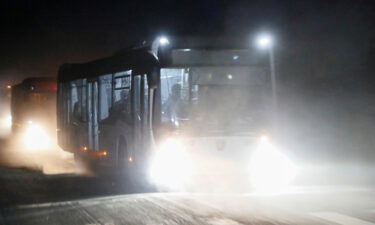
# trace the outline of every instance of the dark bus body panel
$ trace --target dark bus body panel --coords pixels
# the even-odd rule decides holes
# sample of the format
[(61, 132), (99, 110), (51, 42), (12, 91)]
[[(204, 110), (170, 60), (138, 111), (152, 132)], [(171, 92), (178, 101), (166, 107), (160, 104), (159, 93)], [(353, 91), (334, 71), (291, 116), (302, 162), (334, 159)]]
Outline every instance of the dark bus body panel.
[[(81, 64), (66, 64), (62, 66), (59, 71), (58, 112), (59, 116), (58, 121), (58, 143), (64, 150), (79, 154), (83, 148), (93, 152), (106, 152), (108, 156), (105, 163), (110, 166), (116, 166), (120, 164), (125, 160), (131, 158), (131, 160), (137, 157), (132, 149), (142, 149), (141, 145), (148, 142), (147, 135), (143, 135), (142, 141), (137, 140), (134, 133), (145, 130), (148, 122), (144, 110), (144, 104), (140, 104), (141, 98), (144, 103), (144, 95), (148, 95), (148, 78), (157, 64), (155, 56), (145, 49), (138, 49), (125, 54), (121, 54), (87, 63)], [(72, 95), (79, 95), (77, 102), (70, 102)], [(131, 97), (133, 98), (126, 102), (121, 97)], [(73, 90), (73, 93), (65, 90)]]

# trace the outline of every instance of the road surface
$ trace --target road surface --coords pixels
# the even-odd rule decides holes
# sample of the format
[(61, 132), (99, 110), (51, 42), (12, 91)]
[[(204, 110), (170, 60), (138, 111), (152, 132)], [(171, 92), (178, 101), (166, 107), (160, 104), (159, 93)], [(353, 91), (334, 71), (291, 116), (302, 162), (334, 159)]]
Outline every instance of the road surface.
[[(10, 164), (0, 167), (0, 224), (41, 224), (45, 225), (60, 224), (106, 224), (157, 225), (161, 224), (172, 225), (176, 224), (229, 225), (255, 224), (276, 225), (292, 224), (305, 225), (315, 224), (354, 225), (375, 225), (375, 186), (358, 187), (336, 186), (295, 187), (286, 193), (270, 194), (252, 192), (246, 193), (147, 193), (151, 190), (129, 182), (126, 178), (122, 179), (118, 177), (98, 177), (86, 176), (72, 173), (54, 174), (46, 174), (44, 161), (37, 157), (27, 159), (25, 166)], [(66, 159), (65, 164), (58, 166), (68, 171), (73, 164), (70, 157)], [(59, 155), (49, 155), (50, 159), (59, 160)], [(10, 154), (2, 151), (2, 156)], [(29, 166), (38, 163), (42, 166)]]
[(280, 224), (296, 224), (300, 225), (309, 224), (375, 225), (375, 190), (368, 188), (334, 186), (296, 187), (285, 193), (273, 194), (251, 192), (246, 193), (141, 193), (148, 190), (142, 190), (136, 185), (130, 184), (120, 179), (88, 177), (73, 174), (45, 175), (41, 172), (22, 169), (1, 168), (0, 173), (0, 201), (1, 205), (0, 214), (0, 224), (49, 224), (132, 224), (136, 225), (165, 224), (201, 224), (220, 225), (263, 224), (267, 225)]
[(160, 224), (172, 225), (177, 224), (227, 225), (260, 224), (270, 225), (277, 224), (316, 224), (375, 225), (375, 209), (374, 192), (370, 190), (339, 190), (330, 189), (326, 190), (318, 188), (316, 190), (298, 191), (289, 194), (269, 195), (251, 193), (247, 194), (239, 194), (157, 193), (121, 195), (80, 200), (28, 205), (6, 208), (1, 211), (1, 219), (4, 224), (104, 224), (135, 224), (139, 225)]

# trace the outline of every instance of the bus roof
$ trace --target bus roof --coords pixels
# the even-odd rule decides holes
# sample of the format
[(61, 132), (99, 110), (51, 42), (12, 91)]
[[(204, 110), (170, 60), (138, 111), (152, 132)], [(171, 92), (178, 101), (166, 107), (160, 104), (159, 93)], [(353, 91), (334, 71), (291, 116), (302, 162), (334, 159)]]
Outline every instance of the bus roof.
[(155, 39), (150, 42), (144, 42), (141, 46), (124, 49), (117, 52), (114, 55), (89, 62), (77, 64), (65, 64), (60, 67), (58, 77), (58, 81), (61, 82), (86, 78), (95, 78), (101, 75), (114, 73), (132, 69), (132, 70), (139, 71), (139, 73), (147, 71), (152, 66), (163, 64), (170, 61), (164, 59), (163, 54), (169, 53), (174, 49), (188, 49), (211, 50), (248, 50), (249, 46), (248, 42), (244, 41), (244, 38), (229, 38), (223, 37), (219, 38), (205, 37), (195, 37), (175, 38), (168, 38), (169, 44), (163, 50), (165, 51), (159, 51), (158, 40), (160, 39)]
[(31, 78), (27, 78), (22, 81), (23, 84), (30, 84), (42, 82), (56, 82), (56, 78), (52, 77), (29, 77)]
[(196, 49), (217, 50), (240, 49), (249, 49), (250, 44), (246, 37), (241, 36), (237, 37), (219, 36), (191, 36), (187, 37), (174, 37), (168, 38), (170, 45), (175, 49)]
[(20, 83), (12, 86), (12, 90), (20, 90), (39, 91), (57, 91), (57, 85), (56, 78), (52, 77), (30, 77), (25, 79)]
[(31, 77), (25, 79), (20, 83), (13, 86), (12, 89), (25, 89), (39, 91), (56, 91), (57, 89), (57, 82), (56, 78), (52, 77)]
[(75, 80), (75, 79), (95, 77), (105, 74), (113, 73), (136, 68), (142, 69), (142, 67), (152, 66), (158, 63), (156, 56), (152, 54), (149, 47), (142, 47), (144, 48), (132, 49), (117, 53), (111, 56), (85, 63), (77, 64), (65, 64), (60, 67), (59, 72), (58, 79), (60, 82), (63, 81)]

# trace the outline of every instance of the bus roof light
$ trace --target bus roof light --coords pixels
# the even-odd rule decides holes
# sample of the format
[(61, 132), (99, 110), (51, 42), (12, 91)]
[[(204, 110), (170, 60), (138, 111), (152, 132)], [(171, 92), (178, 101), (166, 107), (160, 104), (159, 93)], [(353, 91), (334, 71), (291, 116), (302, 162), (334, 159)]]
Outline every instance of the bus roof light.
[(169, 42), (168, 38), (167, 38), (163, 36), (159, 38), (159, 41), (160, 45), (164, 46), (169, 44)]

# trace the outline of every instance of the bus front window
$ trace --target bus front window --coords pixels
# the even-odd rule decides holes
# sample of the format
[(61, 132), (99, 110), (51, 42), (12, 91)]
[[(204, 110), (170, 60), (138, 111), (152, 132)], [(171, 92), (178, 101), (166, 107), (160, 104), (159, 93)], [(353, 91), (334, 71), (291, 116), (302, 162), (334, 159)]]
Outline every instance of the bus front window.
[(172, 122), (174, 125), (179, 126), (179, 122), (188, 118), (186, 116), (186, 108), (189, 102), (189, 94), (188, 73), (188, 69), (161, 69), (161, 89), (162, 111), (162, 122)]
[(172, 123), (175, 127), (193, 129), (199, 131), (213, 131), (218, 132), (229, 131), (246, 131), (264, 123), (267, 108), (266, 99), (267, 94), (265, 80), (263, 74), (257, 74), (248, 67), (228, 67), (201, 67), (179, 68), (166, 68), (161, 70), (161, 94), (162, 122), (167, 122)]

